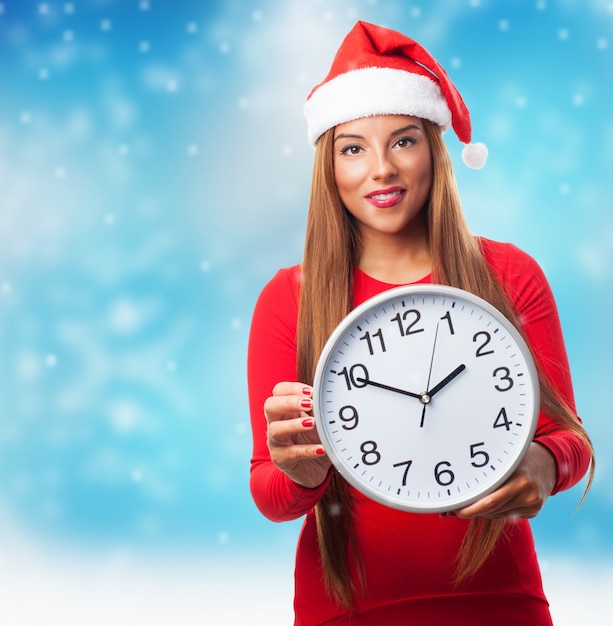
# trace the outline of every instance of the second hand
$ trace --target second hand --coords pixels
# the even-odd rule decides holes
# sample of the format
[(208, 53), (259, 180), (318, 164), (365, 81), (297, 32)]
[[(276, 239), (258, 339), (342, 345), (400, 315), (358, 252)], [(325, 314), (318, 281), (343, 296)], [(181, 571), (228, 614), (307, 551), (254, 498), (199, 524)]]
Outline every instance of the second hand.
[[(430, 388), (430, 383), (433, 366), (435, 352), (437, 341), (439, 326), (437, 322), (434, 340), (429, 371), (426, 389), (427, 390)], [(420, 428), (424, 426), (427, 405), (430, 401), (430, 397), (427, 391), (426, 392), (422, 397), (423, 406), (420, 424)]]

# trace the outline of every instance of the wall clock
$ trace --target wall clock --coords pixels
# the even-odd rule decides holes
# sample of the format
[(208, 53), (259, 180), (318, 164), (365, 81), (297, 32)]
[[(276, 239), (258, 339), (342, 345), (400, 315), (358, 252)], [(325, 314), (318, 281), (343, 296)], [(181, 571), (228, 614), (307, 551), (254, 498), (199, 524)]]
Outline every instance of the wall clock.
[(517, 467), (534, 436), (540, 406), (539, 383), (530, 350), (513, 325), (489, 303), (470, 293), (450, 286), (421, 284), (394, 288), (378, 295), (353, 310), (332, 333), (319, 359), (314, 382), (314, 412), (317, 430), (323, 445), (334, 466), (351, 485), (374, 500), (400, 510), (429, 513), (454, 510), (474, 502), (504, 482)]

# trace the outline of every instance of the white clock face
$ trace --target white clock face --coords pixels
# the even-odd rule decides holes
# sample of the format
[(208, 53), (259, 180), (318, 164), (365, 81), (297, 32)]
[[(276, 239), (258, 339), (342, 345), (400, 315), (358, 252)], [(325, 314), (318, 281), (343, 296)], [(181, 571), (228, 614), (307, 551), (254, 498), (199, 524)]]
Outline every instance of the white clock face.
[(533, 438), (539, 411), (539, 383), (530, 353), (519, 333), (496, 309), (471, 293), (441, 285), (414, 285), (396, 288), (376, 296), (351, 312), (333, 333), (320, 356), (314, 383), (314, 410), (318, 433), (331, 461), (347, 481), (370, 498), (398, 509), (419, 512), (442, 512), (456, 509), (475, 501), (502, 483), (515, 469)]

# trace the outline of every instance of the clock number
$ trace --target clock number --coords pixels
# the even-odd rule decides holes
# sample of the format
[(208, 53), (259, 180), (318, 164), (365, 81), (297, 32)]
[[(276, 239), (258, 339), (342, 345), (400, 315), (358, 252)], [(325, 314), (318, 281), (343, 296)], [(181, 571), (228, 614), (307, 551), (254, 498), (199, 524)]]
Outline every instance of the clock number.
[(502, 387), (496, 384), (494, 388), (501, 392), (504, 392), (509, 390), (513, 387), (514, 383), (513, 379), (510, 376), (510, 370), (506, 367), (499, 367), (494, 370), (492, 375), (496, 378), (500, 373), (504, 373), (500, 378), (501, 382), (506, 380), (507, 386)]
[[(439, 485), (443, 486), (447, 486), (453, 483), (455, 479), (454, 473), (448, 468), (452, 465), (446, 461), (442, 461), (437, 464), (434, 469), (434, 475), (436, 480)], [(443, 469), (440, 468), (443, 466)]]
[(455, 334), (454, 328), (452, 323), (450, 311), (448, 311), (445, 315), (440, 318), (442, 320), (447, 320), (448, 324), (449, 324), (450, 334), (453, 335)]
[(473, 342), (475, 343), (480, 340), (480, 337), (484, 338), (479, 346), (476, 351), (476, 357), (480, 357), (495, 353), (494, 350), (483, 350), (491, 341), (491, 337), (489, 333), (485, 331), (478, 331), (473, 337)]
[(361, 452), (363, 453), (362, 458), (362, 462), (366, 465), (374, 465), (380, 462), (381, 458), (381, 454), (377, 450), (377, 445), (375, 441), (369, 440), (362, 443), (360, 447)]
[(407, 479), (408, 473), (413, 461), (412, 460), (408, 460), (408, 461), (401, 462), (393, 464), (393, 467), (397, 467), (406, 466), (406, 467), (403, 473), (402, 484), (402, 486), (406, 486)]
[[(367, 342), (368, 348), (370, 355), (374, 354), (373, 344), (370, 333), (367, 330), (364, 336), (360, 337), (360, 340), (364, 340)], [(380, 329), (371, 336), (373, 337), (378, 337), (380, 346), (382, 352), (386, 352), (386, 348), (385, 343), (383, 337), (382, 329)]]
[(358, 413), (354, 406), (347, 405), (342, 407), (339, 411), (339, 417), (341, 421), (346, 422), (341, 427), (346, 430), (351, 430), (355, 429), (358, 425)]
[(499, 428), (504, 427), (509, 432), (511, 425), (513, 422), (509, 420), (507, 416), (506, 410), (503, 406), (499, 412), (493, 425), (493, 428)]
[[(394, 317), (389, 321), (395, 321), (398, 323), (399, 329), (401, 336), (407, 336), (411, 334), (414, 334), (425, 331), (423, 328), (413, 329), (414, 326), (419, 322), (421, 315), (419, 311), (415, 309), (410, 309), (405, 311), (401, 318), (400, 312)], [(403, 321), (406, 322), (409, 314), (413, 314), (414, 318), (406, 327), (403, 325)]]
[(470, 449), (470, 455), (472, 459), (476, 459), (476, 457), (480, 457), (482, 462), (478, 462), (475, 460), (471, 462), (471, 465), (476, 468), (483, 467), (489, 463), (490, 459), (489, 455), (485, 451), (481, 450), (476, 450), (477, 447), (485, 445), (484, 441), (479, 443), (471, 444)]
[[(368, 384), (369, 376), (368, 372), (365, 366), (361, 364), (354, 364), (348, 371), (347, 366), (337, 373), (340, 376), (344, 376), (348, 391), (352, 389), (352, 387), (361, 388), (365, 387)], [(356, 368), (363, 373), (356, 376)]]

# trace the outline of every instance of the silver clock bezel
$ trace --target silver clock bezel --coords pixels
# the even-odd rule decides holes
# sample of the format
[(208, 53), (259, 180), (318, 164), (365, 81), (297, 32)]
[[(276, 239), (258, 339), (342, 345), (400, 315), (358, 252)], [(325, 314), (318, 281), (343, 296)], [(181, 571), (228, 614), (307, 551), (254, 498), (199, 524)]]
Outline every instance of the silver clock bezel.
[[(468, 291), (445, 285), (424, 283), (395, 287), (376, 295), (359, 305), (348, 314), (333, 331), (326, 343), (319, 358), (313, 383), (313, 412), (317, 431), (323, 446), (333, 465), (345, 480), (364, 495), (377, 502), (398, 510), (419, 513), (440, 513), (459, 509), (478, 500), (494, 490), (507, 480), (517, 467), (534, 438), (540, 410), (540, 389), (538, 375), (531, 352), (523, 337), (505, 316), (490, 303)], [(389, 301), (416, 295), (448, 296), (457, 300), (463, 300), (482, 309), (498, 321), (511, 336), (525, 360), (530, 389), (534, 396), (532, 411), (527, 417), (529, 423), (526, 427), (526, 437), (518, 449), (514, 461), (499, 475), (495, 481), (480, 490), (473, 491), (470, 495), (454, 498), (445, 503), (429, 503), (425, 501), (419, 504), (405, 502), (394, 496), (386, 496), (383, 492), (370, 488), (368, 484), (360, 480), (337, 454), (324, 421), (323, 397), (319, 392), (328, 367), (329, 358), (346, 331), (358, 320), (370, 311)]]

